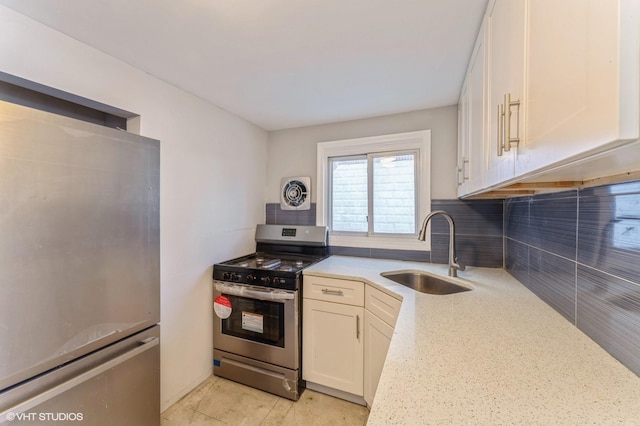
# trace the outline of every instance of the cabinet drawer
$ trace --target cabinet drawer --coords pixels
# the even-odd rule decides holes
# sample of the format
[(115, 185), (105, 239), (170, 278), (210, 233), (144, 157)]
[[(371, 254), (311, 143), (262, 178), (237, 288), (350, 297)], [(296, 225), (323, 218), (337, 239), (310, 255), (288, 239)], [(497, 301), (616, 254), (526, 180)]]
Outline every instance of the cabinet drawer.
[(371, 286), (367, 285), (365, 291), (365, 309), (369, 311), (381, 319), (390, 326), (394, 327), (399, 313), (400, 307), (402, 302), (399, 300), (381, 291), (376, 289)]
[(364, 306), (364, 283), (359, 281), (345, 280), (312, 276), (304, 276), (303, 283), (303, 298), (319, 300), (352, 305), (359, 306)]

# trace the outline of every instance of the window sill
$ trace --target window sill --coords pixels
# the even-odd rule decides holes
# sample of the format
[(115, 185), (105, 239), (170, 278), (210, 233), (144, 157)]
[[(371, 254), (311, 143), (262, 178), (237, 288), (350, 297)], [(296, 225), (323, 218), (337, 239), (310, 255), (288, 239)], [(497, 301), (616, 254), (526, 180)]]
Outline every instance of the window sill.
[(379, 249), (404, 250), (422, 251), (426, 252), (430, 251), (430, 242), (428, 237), (426, 242), (418, 240), (416, 236), (396, 237), (372, 236), (353, 236), (337, 234), (330, 234), (330, 245), (337, 246)]

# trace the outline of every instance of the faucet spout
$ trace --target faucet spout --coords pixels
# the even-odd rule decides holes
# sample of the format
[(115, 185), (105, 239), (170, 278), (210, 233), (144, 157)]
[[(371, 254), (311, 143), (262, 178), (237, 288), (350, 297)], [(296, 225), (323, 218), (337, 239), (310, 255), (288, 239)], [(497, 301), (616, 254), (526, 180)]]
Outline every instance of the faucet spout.
[(453, 277), (457, 277), (457, 270), (464, 271), (466, 267), (458, 261), (455, 250), (455, 224), (453, 218), (445, 211), (439, 209), (428, 214), (424, 220), (418, 235), (418, 239), (421, 241), (425, 241), (426, 235), (427, 225), (432, 218), (437, 215), (441, 215), (449, 222), (449, 231), (450, 235), (449, 242), (449, 276)]

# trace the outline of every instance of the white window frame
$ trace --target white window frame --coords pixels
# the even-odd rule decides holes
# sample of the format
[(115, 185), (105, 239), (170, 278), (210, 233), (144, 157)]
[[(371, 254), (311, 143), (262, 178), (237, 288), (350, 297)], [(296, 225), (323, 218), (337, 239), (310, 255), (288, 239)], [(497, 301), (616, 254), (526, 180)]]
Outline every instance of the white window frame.
[[(417, 226), (421, 226), (420, 217), (420, 212), (427, 214), (430, 210), (430, 168), (431, 134), (430, 130), (419, 131), (352, 139), (322, 142), (317, 144), (317, 176), (316, 223), (321, 226), (326, 226), (329, 222), (329, 158), (393, 151), (409, 151), (414, 150), (419, 153), (416, 157), (417, 165)], [(333, 233), (330, 229), (330, 244), (336, 246), (426, 251), (431, 249), (429, 232), (424, 242), (418, 240), (416, 234), (405, 234), (345, 235), (345, 233)]]

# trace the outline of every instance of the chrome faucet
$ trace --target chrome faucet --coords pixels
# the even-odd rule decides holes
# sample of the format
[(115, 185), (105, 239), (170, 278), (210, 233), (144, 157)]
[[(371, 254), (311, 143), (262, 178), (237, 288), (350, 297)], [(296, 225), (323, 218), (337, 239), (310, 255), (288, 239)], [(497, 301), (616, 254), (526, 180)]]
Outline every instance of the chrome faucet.
[(457, 270), (463, 271), (465, 270), (465, 266), (458, 262), (455, 252), (455, 225), (453, 219), (446, 211), (441, 210), (437, 210), (428, 214), (424, 220), (424, 221), (418, 235), (418, 239), (421, 241), (425, 240), (427, 226), (429, 221), (436, 215), (443, 215), (449, 224), (449, 230), (450, 234), (449, 243), (449, 270), (448, 275), (452, 277), (457, 277)]

